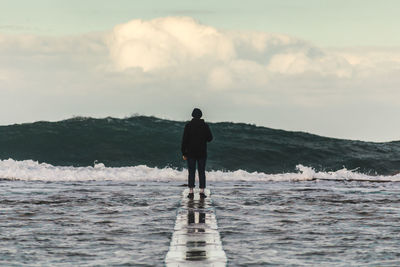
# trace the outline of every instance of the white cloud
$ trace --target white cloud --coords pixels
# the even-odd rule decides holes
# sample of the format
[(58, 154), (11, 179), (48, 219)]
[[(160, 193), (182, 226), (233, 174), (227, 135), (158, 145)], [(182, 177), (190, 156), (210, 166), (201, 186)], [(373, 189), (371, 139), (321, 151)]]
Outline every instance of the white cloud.
[(240, 65), (244, 62), (249, 62), (258, 71), (262, 67), (265, 73), (257, 73), (265, 76), (270, 73), (291, 74), (298, 74), (306, 72), (314, 72), (321, 75), (334, 75), (340, 77), (350, 77), (352, 73), (351, 63), (338, 54), (331, 54), (297, 38), (285, 35), (253, 32), (221, 31), (212, 27), (203, 25), (188, 17), (166, 17), (148, 21), (136, 20), (116, 26), (110, 35), (108, 42), (112, 58), (118, 70), (122, 71), (134, 67), (141, 68), (144, 72), (155, 71), (171, 67), (185, 68), (191, 64), (203, 64), (209, 71), (209, 84), (213, 87), (228, 87), (235, 80), (229, 75), (230, 71), (219, 65), (231, 66)]
[(204, 60), (209, 59), (226, 61), (234, 57), (234, 50), (229, 39), (214, 28), (196, 23), (193, 19), (186, 17), (168, 17), (148, 21), (136, 20), (123, 24), (119, 25), (114, 28), (109, 40), (111, 55), (119, 69), (122, 70), (132, 67), (140, 67), (145, 71), (149, 71), (161, 68), (176, 66), (196, 60)]
[(3, 81), (9, 80), (10, 78), (9, 72), (6, 70), (1, 70), (0, 68), (0, 82)]
[(208, 78), (209, 85), (214, 89), (227, 89), (233, 86), (233, 82), (231, 73), (226, 68), (222, 67), (216, 67), (211, 70), (211, 71)]
[(338, 56), (331, 56), (331, 55), (315, 58), (311, 58), (305, 54), (300, 52), (295, 53), (291, 53), (279, 54), (273, 56), (268, 66), (268, 71), (275, 72), (285, 74), (300, 74), (306, 72), (312, 72), (317, 73), (323, 75), (332, 75), (336, 76), (340, 78), (349, 78), (352, 74), (352, 67), (348, 61)]
[(295, 37), (261, 32), (220, 30), (186, 17), (166, 17), (147, 21), (135, 20), (117, 26), (108, 33), (89, 34), (79, 36), (49, 37), (30, 35), (12, 35), (0, 34), (0, 112), (0, 124), (45, 119), (55, 120), (77, 115), (100, 116), (122, 116), (137, 112), (144, 114), (177, 119), (186, 119), (193, 105), (203, 107), (207, 119), (251, 122), (283, 129), (302, 130), (330, 136), (379, 140), (399, 139), (400, 126), (392, 124), (400, 115), (397, 100), (400, 96), (400, 49), (394, 48), (321, 48)]

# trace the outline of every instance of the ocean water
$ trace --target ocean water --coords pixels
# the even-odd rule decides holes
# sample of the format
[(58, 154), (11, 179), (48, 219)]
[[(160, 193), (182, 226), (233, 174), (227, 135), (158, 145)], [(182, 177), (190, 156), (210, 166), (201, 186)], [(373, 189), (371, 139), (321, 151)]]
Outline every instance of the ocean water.
[(400, 230), (398, 223), (400, 216), (400, 184), (377, 184), (366, 182), (324, 182), (304, 182), (230, 183), (216, 187), (214, 198), (215, 204), (218, 208), (218, 216), (221, 238), (231, 266), (269, 265), (288, 266), (400, 266)]
[(1, 214), (0, 225), (0, 266), (7, 266), (130, 266), (153, 266), (162, 265), (164, 257), (168, 250), (175, 214), (180, 198), (179, 194), (180, 188), (166, 183), (148, 182), (150, 183), (93, 181), (73, 182), (25, 181), (10, 181), (2, 180), (0, 184), (0, 210)]
[[(167, 168), (153, 168), (144, 166), (113, 168), (98, 164), (93, 167), (61, 167), (30, 161), (17, 161), (9, 159), (0, 161), (0, 266), (164, 266), (165, 255), (168, 251), (186, 177), (186, 170)], [(399, 175), (389, 176), (373, 176), (345, 169), (332, 172), (324, 172), (300, 165), (296, 172), (279, 174), (253, 173), (242, 171), (211, 171), (207, 173), (208, 187), (211, 192), (223, 248), (228, 259), (228, 266), (259, 266), (266, 265), (307, 266), (400, 266), (400, 190)]]
[[(100, 162), (109, 167), (123, 167), (144, 165), (163, 169), (167, 167), (181, 170), (187, 167), (181, 157), (180, 144), (185, 122), (165, 120), (152, 117), (137, 116), (123, 119), (110, 118), (98, 119), (80, 117), (57, 122), (41, 122), (4, 126), (0, 126), (0, 159), (31, 160), (58, 166), (67, 166), (82, 167), (93, 166), (94, 161)], [(248, 124), (223, 122), (224, 123), (209, 123), (215, 139), (208, 145), (208, 170), (220, 170), (233, 172), (238, 170), (271, 174), (295, 172), (298, 164), (314, 168), (318, 171), (335, 171), (345, 168), (372, 175), (392, 175), (400, 172), (400, 141), (379, 143), (329, 138), (301, 132), (292, 132), (267, 128)]]
[[(58, 122), (40, 122), (0, 127), (0, 266), (163, 266), (170, 244), (187, 177), (186, 166), (180, 155), (180, 142), (185, 122), (165, 120), (153, 117), (137, 116), (123, 119), (110, 118), (98, 119), (79, 117)], [(290, 132), (241, 123), (209, 123), (215, 138), (208, 146), (207, 181), (223, 247), (230, 266), (400, 266), (400, 155), (400, 141), (381, 143), (334, 139), (300, 132)]]

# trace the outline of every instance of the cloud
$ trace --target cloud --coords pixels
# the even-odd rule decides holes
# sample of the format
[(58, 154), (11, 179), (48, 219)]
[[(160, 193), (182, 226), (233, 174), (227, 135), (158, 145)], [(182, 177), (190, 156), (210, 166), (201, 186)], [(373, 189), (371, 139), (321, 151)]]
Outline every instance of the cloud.
[(114, 70), (123, 72), (134, 68), (150, 75), (156, 75), (167, 72), (176, 79), (187, 77), (192, 80), (194, 74), (204, 78), (205, 89), (221, 91), (233, 90), (243, 88), (247, 90), (268, 90), (269, 82), (277, 77), (299, 75), (310, 73), (319, 77), (335, 76), (339, 79), (352, 77), (354, 70), (353, 62), (339, 54), (324, 50), (298, 38), (282, 34), (274, 34), (262, 32), (240, 31), (225, 31), (204, 25), (188, 17), (165, 17), (146, 21), (140, 20), (134, 20), (116, 26), (108, 36), (107, 41)]
[(315, 58), (310, 57), (306, 54), (301, 52), (297, 52), (295, 53), (286, 53), (282, 54), (274, 55), (268, 65), (268, 70), (272, 72), (284, 74), (300, 74), (306, 72), (312, 72), (317, 73), (323, 75), (332, 75), (336, 76), (340, 78), (347, 78), (351, 76), (352, 72), (352, 67), (348, 61), (344, 58), (327, 55)]
[[(285, 35), (277, 34), (250, 32), (221, 31), (212, 27), (203, 25), (188, 17), (167, 17), (147, 21), (135, 20), (116, 26), (113, 30), (108, 40), (112, 58), (118, 70), (122, 71), (131, 68), (140, 68), (146, 72), (179, 66), (183, 68), (192, 63), (204, 64), (208, 69), (210, 65), (223, 65), (237, 66), (236, 61), (259, 65), (255, 69), (263, 68), (267, 73), (297, 74), (307, 72), (313, 72), (323, 75), (335, 75), (339, 77), (349, 77), (351, 73), (351, 64), (344, 58), (337, 55), (331, 55), (302, 40)], [(219, 83), (223, 85), (230, 85), (228, 75), (229, 70), (218, 67), (213, 67), (209, 74), (211, 86)], [(216, 81), (218, 76), (222, 81)]]
[(144, 114), (176, 119), (185, 119), (194, 105), (203, 108), (207, 119), (218, 121), (239, 121), (292, 130), (301, 130), (330, 136), (378, 140), (397, 139), (400, 127), (393, 123), (400, 115), (397, 100), (400, 96), (400, 48), (322, 48), (296, 37), (262, 32), (222, 30), (201, 23), (189, 17), (168, 17), (151, 20), (134, 20), (116, 26), (108, 32), (56, 37), (20, 34), (0, 34), (0, 115), (0, 124), (38, 120), (57, 120), (75, 115), (98, 116), (125, 116), (136, 112)]
[(184, 17), (168, 17), (166, 18), (156, 19), (149, 21), (135, 20), (115, 27), (109, 41), (111, 55), (115, 62), (117, 67), (121, 70), (133, 67), (138, 67), (146, 71), (175, 66), (179, 66), (184, 63), (188, 63), (192, 61), (198, 61), (210, 59), (224, 61), (234, 58), (234, 49), (229, 39), (214, 28), (196, 23), (192, 18)]

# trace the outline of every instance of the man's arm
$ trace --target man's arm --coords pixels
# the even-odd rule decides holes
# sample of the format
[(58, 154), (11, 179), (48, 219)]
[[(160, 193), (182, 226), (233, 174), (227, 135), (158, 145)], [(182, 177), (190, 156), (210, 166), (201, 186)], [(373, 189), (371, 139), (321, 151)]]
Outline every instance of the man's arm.
[(206, 138), (207, 142), (211, 142), (213, 139), (213, 137), (210, 129), (207, 123), (206, 126)]
[(188, 125), (189, 124), (185, 125), (184, 131), (182, 139), (181, 147), (181, 151), (183, 156), (186, 156), (187, 152), (188, 138), (189, 140), (188, 131), (189, 133), (188, 129)]

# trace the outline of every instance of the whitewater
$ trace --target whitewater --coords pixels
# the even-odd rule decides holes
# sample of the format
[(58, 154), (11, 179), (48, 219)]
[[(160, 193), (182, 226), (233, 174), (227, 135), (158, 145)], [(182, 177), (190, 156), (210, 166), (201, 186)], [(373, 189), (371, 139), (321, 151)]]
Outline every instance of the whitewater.
[[(171, 246), (178, 215), (181, 211), (182, 192), (187, 181), (187, 169), (149, 167), (144, 165), (125, 167), (108, 167), (100, 162), (88, 167), (56, 166), (31, 160), (18, 160), (9, 159), (0, 161), (0, 258), (0, 266), (139, 266), (163, 266)], [(399, 221), (400, 215), (400, 176), (367, 175), (355, 170), (320, 171), (298, 164), (296, 172), (272, 174), (240, 170), (232, 171), (207, 171), (207, 186), (210, 190), (215, 218), (218, 222), (218, 235), (227, 260), (227, 266), (271, 265), (322, 266), (398, 266), (400, 262)]]
[[(146, 166), (164, 170), (160, 179), (170, 178), (170, 174), (164, 172), (173, 172), (167, 168), (182, 170), (187, 167), (181, 157), (180, 146), (185, 122), (165, 120), (153, 117), (136, 116), (122, 119), (112, 118), (97, 119), (91, 118), (74, 118), (57, 122), (39, 122), (4, 126), (0, 126), (0, 160), (13, 159), (17, 161), (33, 160), (33, 163), (26, 162), (22, 164), (31, 166), (34, 171), (40, 169), (48, 175), (51, 167), (37, 168), (34, 162), (47, 163), (55, 166), (76, 167), (94, 166), (96, 160), (108, 167)], [(303, 165), (321, 173), (342, 170), (339, 176), (347, 174), (345, 168), (352, 170), (349, 176), (360, 174), (393, 176), (399, 172), (400, 142), (377, 143), (329, 138), (300, 132), (291, 132), (241, 123), (208, 123), (215, 138), (208, 146), (207, 169), (211, 170), (227, 172), (229, 176), (241, 169), (252, 174), (257, 171), (256, 177), (261, 173), (272, 174), (296, 173), (296, 165)], [(82, 174), (88, 178), (98, 172), (89, 172), (90, 169), (78, 169), (78, 178)], [(138, 167), (132, 174), (129, 169), (119, 169), (119, 177), (127, 170), (129, 175), (137, 173), (143, 180)], [(76, 179), (74, 175), (67, 176), (68, 167), (61, 176), (65, 178)], [(107, 168), (107, 175), (111, 175), (109, 179), (115, 177)], [(262, 179), (274, 178), (274, 176), (261, 176)], [(239, 176), (249, 176), (248, 174), (238, 172)], [(42, 177), (41, 173), (35, 173), (37, 179)], [(290, 176), (299, 176), (295, 174), (281, 179), (291, 179)], [(26, 169), (18, 163), (15, 167)], [(215, 172), (215, 177), (224, 175)], [(72, 173), (76, 174), (76, 169), (70, 169)], [(19, 178), (11, 175), (6, 177)], [(3, 164), (13, 164), (11, 161)], [(151, 172), (157, 176), (157, 171)], [(277, 179), (282, 178), (278, 174)]]
[[(102, 163), (95, 162), (93, 167), (54, 166), (50, 164), (29, 160), (18, 161), (11, 159), (6, 160), (0, 160), (0, 178), (4, 179), (8, 179), (32, 181), (36, 180), (43, 181), (132, 181), (152, 181), (165, 182), (176, 181), (187, 182), (187, 169), (180, 170), (168, 167), (164, 168), (150, 167), (143, 165), (127, 167), (107, 167)], [(207, 171), (207, 181), (246, 181), (250, 182), (285, 181), (308, 181), (321, 179), (328, 179), (340, 181), (369, 181), (400, 182), (400, 174), (390, 176), (378, 175), (370, 175), (361, 173), (356, 170), (348, 170), (345, 168), (335, 171), (324, 172), (316, 170), (312, 168), (299, 164), (296, 166), (297, 172), (293, 173), (269, 174), (261, 172), (248, 172), (243, 170), (229, 171)]]
[[(179, 248), (182, 239), (175, 238), (185, 223), (185, 213), (194, 210), (183, 204), (182, 195), (187, 183), (187, 170), (178, 148), (185, 122), (165, 120), (152, 117), (137, 116), (123, 119), (75, 118), (58, 122), (39, 122), (28, 124), (0, 126), (0, 266), (164, 266), (169, 251), (186, 251)], [(207, 186), (211, 195), (210, 209), (203, 210), (206, 218), (212, 218), (212, 231), (220, 252), (228, 266), (262, 266), (266, 265), (295, 266), (399, 266), (400, 177), (399, 170), (400, 142), (376, 143), (328, 138), (300, 132), (290, 132), (240, 123), (209, 123), (215, 139), (209, 146), (207, 164)], [(200, 206), (193, 209), (199, 213), (193, 217), (200, 221)]]

